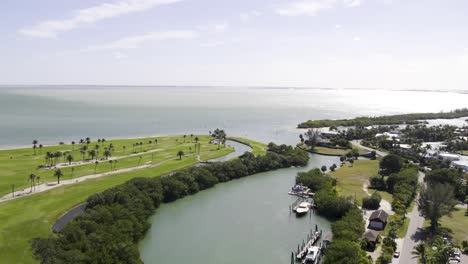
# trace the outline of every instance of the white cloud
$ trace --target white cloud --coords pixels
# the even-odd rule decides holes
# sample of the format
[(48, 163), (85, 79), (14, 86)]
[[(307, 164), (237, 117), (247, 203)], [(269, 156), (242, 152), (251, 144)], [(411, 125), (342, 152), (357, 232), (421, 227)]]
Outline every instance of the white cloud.
[(314, 16), (323, 11), (331, 9), (337, 7), (356, 7), (362, 5), (362, 0), (301, 0), (297, 1), (293, 1), (286, 5), (276, 9), (276, 13), (282, 16), (299, 16), (303, 15), (310, 16)]
[(90, 46), (82, 51), (89, 51), (112, 50), (116, 50), (135, 49), (139, 47), (144, 43), (153, 41), (154, 42), (173, 40), (191, 39), (196, 37), (197, 33), (195, 31), (191, 31), (171, 31), (151, 32), (141, 35), (131, 36), (120, 39), (119, 40), (103, 44)]
[(353, 40), (355, 41), (359, 41), (362, 39), (358, 36), (354, 36)]
[(20, 29), (19, 32), (24, 35), (32, 37), (45, 38), (51, 38), (56, 37), (59, 33), (68, 31), (87, 25), (93, 24), (102, 20), (136, 12), (140, 12), (154, 8), (158, 6), (171, 4), (182, 1), (180, 0), (123, 0), (113, 3), (104, 3), (91, 7), (82, 9), (75, 11), (72, 17), (67, 19), (47, 20), (39, 23), (33, 26)]
[(226, 22), (225, 22), (218, 24), (214, 25), (214, 27), (213, 27), (216, 32), (223, 32), (227, 31), (227, 30), (229, 26), (230, 25)]
[(199, 31), (208, 32), (208, 33), (212, 32), (219, 33), (226, 32), (229, 28), (229, 23), (226, 21), (218, 23), (215, 24), (198, 26), (195, 28)]
[(254, 10), (255, 11), (246, 12), (239, 15), (239, 17), (243, 22), (247, 22), (254, 18), (262, 15), (262, 13)]
[(286, 16), (295, 16), (304, 15), (313, 16), (322, 11), (332, 8), (334, 4), (335, 0), (305, 0), (293, 2), (286, 6), (277, 9), (276, 11), (279, 15)]
[(362, 0), (343, 0), (343, 4), (347, 7), (356, 7), (361, 5), (362, 4)]

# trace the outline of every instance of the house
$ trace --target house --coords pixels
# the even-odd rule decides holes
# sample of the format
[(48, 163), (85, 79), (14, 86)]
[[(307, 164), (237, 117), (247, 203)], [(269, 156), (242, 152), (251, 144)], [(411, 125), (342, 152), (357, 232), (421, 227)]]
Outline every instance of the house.
[(386, 227), (385, 226), (387, 223), (388, 214), (383, 210), (375, 210), (371, 215), (369, 219), (369, 224), (368, 228), (370, 229), (377, 230), (382, 230)]
[(368, 230), (363, 234), (363, 238), (367, 243), (367, 247), (370, 249), (375, 249), (376, 244), (378, 243), (379, 237), (379, 233), (376, 231), (372, 230)]

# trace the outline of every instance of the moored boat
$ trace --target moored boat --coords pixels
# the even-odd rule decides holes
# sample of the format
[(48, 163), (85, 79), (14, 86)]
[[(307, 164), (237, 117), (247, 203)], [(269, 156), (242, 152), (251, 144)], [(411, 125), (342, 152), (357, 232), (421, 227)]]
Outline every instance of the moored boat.
[(295, 210), (296, 215), (303, 215), (309, 212), (309, 211), (312, 206), (312, 204), (308, 202), (301, 202)]
[(316, 246), (313, 246), (308, 249), (308, 252), (302, 263), (305, 264), (314, 264), (318, 263), (320, 256), (320, 247)]

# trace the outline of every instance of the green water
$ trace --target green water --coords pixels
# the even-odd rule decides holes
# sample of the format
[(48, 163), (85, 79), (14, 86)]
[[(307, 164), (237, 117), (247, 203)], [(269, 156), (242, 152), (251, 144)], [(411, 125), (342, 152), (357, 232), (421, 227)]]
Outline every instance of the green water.
[(140, 244), (141, 257), (145, 263), (191, 263), (195, 264), (208, 263), (257, 263), (272, 264), (289, 263), (292, 249), (297, 248), (297, 244), (306, 238), (308, 231), (317, 225), (326, 233), (330, 232), (330, 224), (326, 219), (312, 214), (299, 218), (289, 212), (289, 207), (297, 198), (287, 194), (294, 181), (297, 172), (323, 165), (339, 164), (339, 158), (315, 155), (311, 155), (311, 160), (307, 168), (289, 168), (255, 175), (226, 183), (219, 184), (215, 187), (197, 194), (169, 204), (163, 205), (150, 220), (152, 226), (146, 237)]

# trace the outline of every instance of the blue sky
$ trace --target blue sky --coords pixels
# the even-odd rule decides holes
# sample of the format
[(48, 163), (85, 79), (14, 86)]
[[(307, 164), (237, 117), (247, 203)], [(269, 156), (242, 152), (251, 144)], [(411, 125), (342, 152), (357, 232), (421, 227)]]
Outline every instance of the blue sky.
[(48, 0), (0, 0), (0, 59), (0, 84), (98, 84), (141, 85), (218, 85), (241, 86), (285, 86), (351, 88), (431, 89), (447, 89), (468, 90), (468, 0), (270, 0), (90, 0), (70, 1)]

